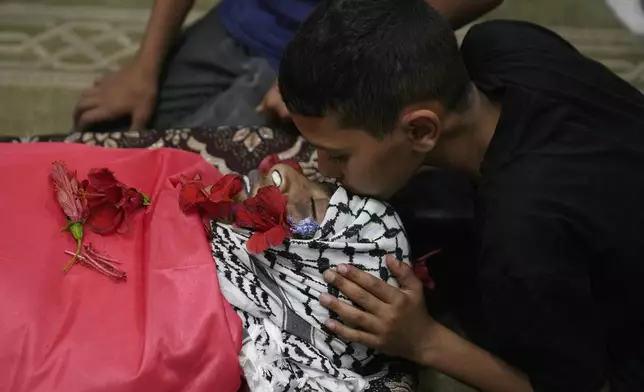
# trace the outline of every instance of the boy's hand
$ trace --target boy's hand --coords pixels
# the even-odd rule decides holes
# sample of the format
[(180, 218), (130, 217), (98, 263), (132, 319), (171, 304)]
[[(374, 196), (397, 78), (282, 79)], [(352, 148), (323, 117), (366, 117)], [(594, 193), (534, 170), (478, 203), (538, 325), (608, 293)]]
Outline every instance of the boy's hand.
[(414, 275), (411, 268), (389, 256), (387, 260), (388, 267), (400, 284), (400, 290), (377, 278), (350, 265), (340, 265), (336, 271), (327, 270), (324, 275), (326, 281), (337, 288), (348, 298), (362, 307), (364, 311), (353, 307), (328, 294), (322, 294), (320, 301), (322, 305), (337, 313), (343, 321), (356, 327), (350, 328), (334, 320), (328, 320), (325, 324), (329, 329), (348, 340), (359, 342), (389, 355), (402, 357), (417, 363), (422, 362), (424, 354), (430, 348), (433, 328), (437, 324), (427, 312), (425, 306), (422, 283)]
[(272, 112), (276, 114), (280, 119), (285, 120), (290, 118), (290, 114), (282, 98), (277, 82), (275, 82), (271, 89), (267, 92), (259, 106), (256, 109), (261, 112)]

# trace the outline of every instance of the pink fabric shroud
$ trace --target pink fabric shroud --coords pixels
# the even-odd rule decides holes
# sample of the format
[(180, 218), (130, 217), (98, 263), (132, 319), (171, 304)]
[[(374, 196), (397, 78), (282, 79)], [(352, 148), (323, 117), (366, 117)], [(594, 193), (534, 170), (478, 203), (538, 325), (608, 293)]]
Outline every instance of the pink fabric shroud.
[[(233, 392), (239, 390), (241, 373), (238, 361), (241, 338), (241, 322), (221, 293), (211, 252), (199, 217), (195, 214), (185, 215), (178, 209), (178, 174), (202, 174), (207, 183), (213, 183), (222, 175), (197, 155), (175, 150), (113, 150), (81, 145), (48, 143), (44, 144), (0, 144), (0, 207), (2, 215), (0, 236), (0, 391), (23, 392), (142, 392), (146, 391)], [(109, 167), (121, 181), (152, 196), (152, 205), (131, 217), (128, 232), (105, 237), (86, 231), (86, 243), (91, 242), (99, 250), (120, 261), (128, 277), (127, 282), (117, 283), (91, 269), (76, 264), (65, 276), (60, 270), (70, 258), (62, 251), (76, 249), (71, 235), (60, 230), (66, 224), (62, 211), (54, 197), (49, 178), (53, 161), (61, 159), (83, 179), (91, 167)]]

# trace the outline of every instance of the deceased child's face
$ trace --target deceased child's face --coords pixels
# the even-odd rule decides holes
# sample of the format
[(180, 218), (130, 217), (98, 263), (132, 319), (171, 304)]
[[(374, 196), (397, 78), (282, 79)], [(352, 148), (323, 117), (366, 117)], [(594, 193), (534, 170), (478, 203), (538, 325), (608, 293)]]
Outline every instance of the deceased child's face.
[(319, 223), (322, 223), (332, 194), (332, 187), (328, 184), (323, 184), (309, 180), (309, 179), (292, 167), (287, 164), (278, 163), (271, 168), (266, 175), (258, 170), (251, 171), (248, 176), (250, 181), (250, 196), (255, 195), (258, 189), (265, 186), (274, 185), (278, 187), (284, 195), (288, 196), (288, 214), (298, 221), (310, 217)]

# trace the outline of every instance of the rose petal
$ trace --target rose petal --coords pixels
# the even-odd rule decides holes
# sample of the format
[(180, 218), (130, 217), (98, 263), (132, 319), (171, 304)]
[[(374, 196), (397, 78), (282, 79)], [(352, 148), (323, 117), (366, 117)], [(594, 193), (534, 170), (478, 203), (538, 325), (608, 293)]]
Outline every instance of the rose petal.
[(182, 211), (185, 211), (203, 202), (207, 199), (205, 195), (200, 188), (192, 186), (186, 186), (181, 189), (179, 199), (179, 204)]
[(271, 168), (275, 165), (281, 161), (279, 160), (281, 160), (277, 154), (271, 154), (273, 155), (266, 156), (260, 163), (258, 167), (259, 171), (266, 175), (268, 174)]
[(179, 196), (179, 204), (182, 211), (186, 211), (194, 206), (204, 202), (207, 198), (206, 191), (205, 193), (203, 184), (199, 181), (192, 182), (188, 182), (182, 185)]
[(123, 221), (125, 217), (125, 212), (123, 209), (111, 204), (104, 204), (91, 210), (91, 213), (86, 222), (90, 230), (100, 234), (105, 234), (114, 231)]
[(119, 224), (117, 228), (117, 232), (120, 234), (124, 234), (127, 233), (129, 225), (128, 227), (128, 225), (127, 214), (123, 214), (123, 218), (121, 223)]
[(137, 189), (133, 188), (129, 188), (124, 191), (124, 204), (123, 206), (126, 212), (129, 213), (133, 212), (143, 207), (143, 196)]
[(51, 174), (51, 178), (54, 184), (54, 192), (60, 205), (68, 219), (74, 222), (79, 222), (87, 217), (87, 206), (83, 198), (81, 190), (76, 176), (76, 172), (69, 172), (63, 161), (55, 161)]
[(412, 268), (414, 275), (420, 279), (424, 287), (433, 290), (435, 287), (435, 283), (431, 276), (427, 267), (424, 261), (421, 261), (414, 264)]
[(270, 246), (265, 233), (255, 232), (249, 239), (246, 244), (247, 250), (252, 254), (257, 254), (265, 251), (270, 248)]
[(108, 188), (119, 184), (114, 175), (109, 169), (105, 168), (92, 168), (88, 173), (87, 177), (90, 184), (95, 188), (100, 191), (102, 191)]
[(301, 165), (297, 161), (289, 159), (283, 159), (285, 160), (279, 158), (278, 154), (273, 154), (264, 158), (260, 163), (258, 168), (264, 175), (268, 175), (271, 168), (277, 164), (285, 164), (290, 166), (300, 173), (304, 172), (303, 171)]
[(288, 233), (283, 226), (277, 226), (270, 229), (264, 233), (266, 237), (268, 244), (272, 247), (277, 246), (283, 243), (286, 238)]
[(282, 192), (276, 186), (268, 186), (260, 188), (255, 196), (245, 200), (240, 208), (235, 214), (235, 223), (240, 227), (264, 232), (276, 226), (285, 226), (287, 221), (287, 209), (286, 209), (288, 198), (280, 193)]
[(250, 208), (243, 204), (235, 213), (235, 224), (240, 227), (253, 230), (257, 230), (262, 232), (269, 229), (274, 225), (270, 222), (266, 223), (262, 217), (256, 212), (254, 208)]
[(241, 176), (234, 174), (228, 174), (223, 177), (215, 184), (210, 188), (210, 194), (209, 199), (214, 202), (223, 201), (232, 201), (233, 198), (244, 189), (244, 182)]
[(117, 206), (123, 204), (123, 189), (120, 185), (116, 185), (99, 189), (94, 187), (92, 183), (88, 183), (85, 188), (85, 198), (87, 199), (88, 205), (92, 208), (105, 204), (112, 204)]
[(226, 201), (214, 202), (207, 200), (199, 205), (203, 210), (208, 218), (217, 221), (229, 222), (233, 220), (232, 211), (235, 203), (231, 201)]
[(214, 234), (212, 229), (211, 220), (208, 216), (202, 216), (202, 223), (206, 232), (207, 237), (210, 241), (214, 238)]

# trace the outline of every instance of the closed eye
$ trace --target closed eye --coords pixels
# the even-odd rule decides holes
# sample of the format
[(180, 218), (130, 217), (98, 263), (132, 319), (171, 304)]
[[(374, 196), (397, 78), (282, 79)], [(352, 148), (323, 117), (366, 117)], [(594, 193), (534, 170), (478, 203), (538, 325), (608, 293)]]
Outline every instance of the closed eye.
[(310, 199), (311, 203), (311, 208), (312, 216), (313, 220), (317, 221), (317, 213), (314, 199), (312, 198)]

